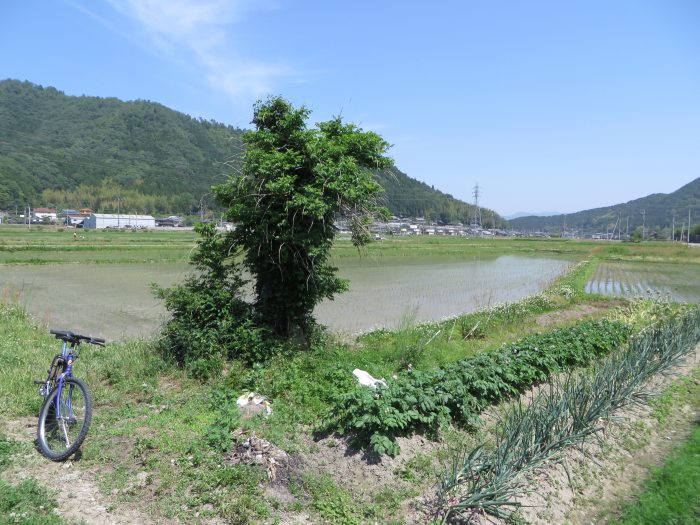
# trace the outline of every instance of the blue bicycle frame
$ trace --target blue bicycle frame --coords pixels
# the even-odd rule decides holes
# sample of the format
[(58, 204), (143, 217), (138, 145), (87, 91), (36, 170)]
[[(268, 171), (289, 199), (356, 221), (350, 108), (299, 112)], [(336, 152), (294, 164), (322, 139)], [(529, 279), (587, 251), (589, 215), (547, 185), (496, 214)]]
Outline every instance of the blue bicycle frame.
[[(61, 355), (67, 364), (64, 372), (58, 377), (58, 393), (56, 397), (56, 413), (57, 419), (63, 421), (61, 413), (61, 408), (60, 403), (62, 390), (64, 386), (64, 380), (72, 376), (72, 372), (74, 357), (73, 351), (74, 347), (73, 344), (69, 347), (67, 342), (63, 342)], [(73, 386), (71, 385), (67, 401), (68, 417), (73, 416), (72, 408), (71, 404), (72, 400), (72, 394)]]
[[(40, 389), (40, 393), (43, 397), (47, 397), (52, 389), (52, 383), (55, 381), (58, 391), (54, 403), (56, 414), (56, 420), (61, 422), (61, 428), (67, 441), (68, 437), (65, 427), (65, 421), (74, 416), (72, 408), (72, 392), (74, 387), (71, 383), (69, 394), (63, 408), (61, 405), (62, 393), (66, 379), (72, 377), (72, 370), (74, 361), (77, 357), (74, 353), (75, 344), (70, 344), (63, 340), (61, 353), (59, 357), (63, 360), (62, 363), (55, 360), (49, 372), (49, 376), (43, 387)], [(57, 376), (58, 370), (53, 369), (63, 364), (65, 362), (65, 367), (62, 373)], [(68, 412), (68, 414), (62, 414), (62, 410)]]

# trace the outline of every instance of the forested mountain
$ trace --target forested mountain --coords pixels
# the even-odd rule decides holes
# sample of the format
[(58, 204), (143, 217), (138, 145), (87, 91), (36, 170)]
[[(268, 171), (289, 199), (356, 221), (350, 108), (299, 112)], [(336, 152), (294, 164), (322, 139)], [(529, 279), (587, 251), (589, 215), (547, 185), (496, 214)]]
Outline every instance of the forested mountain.
[[(41, 193), (46, 190), (75, 190), (81, 186), (98, 187), (107, 181), (112, 186), (122, 187), (144, 195), (167, 197), (170, 205), (180, 208), (190, 207), (216, 181), (224, 181), (224, 162), (240, 148), (240, 130), (210, 122), (196, 120), (158, 104), (144, 101), (123, 102), (114, 98), (80, 97), (67, 96), (53, 88), (42, 88), (31, 83), (8, 80), (0, 83), (0, 206), (25, 205), (41, 206), (65, 204), (60, 202), (46, 202)], [(70, 208), (83, 204), (99, 209), (101, 202), (70, 203)], [(78, 195), (94, 197), (94, 193), (82, 191)], [(51, 194), (54, 201), (59, 197)]]
[[(126, 102), (113, 98), (67, 96), (56, 89), (14, 80), (0, 81), (0, 209), (53, 206), (71, 208), (88, 207), (103, 212), (115, 211), (118, 204), (124, 212), (185, 214), (213, 206), (210, 186), (223, 181), (240, 167), (242, 130), (211, 121), (195, 119), (157, 103), (141, 100)], [(376, 175), (385, 189), (384, 203), (395, 215), (424, 216), (448, 222), (467, 221), (473, 214), (471, 206), (409, 177), (394, 167)], [(490, 219), (494, 215), (488, 210), (482, 215)], [(503, 224), (503, 219), (496, 214), (496, 223)]]
[(669, 237), (675, 212), (675, 226), (678, 231), (685, 222), (687, 228), (689, 207), (691, 211), (691, 225), (700, 222), (700, 177), (670, 194), (657, 193), (621, 204), (577, 212), (571, 214), (546, 217), (521, 217), (510, 221), (511, 228), (523, 231), (536, 231), (561, 232), (565, 226), (567, 231), (578, 231), (582, 233), (603, 233), (613, 230), (617, 222), (623, 234), (641, 229), (644, 222), (646, 235)]

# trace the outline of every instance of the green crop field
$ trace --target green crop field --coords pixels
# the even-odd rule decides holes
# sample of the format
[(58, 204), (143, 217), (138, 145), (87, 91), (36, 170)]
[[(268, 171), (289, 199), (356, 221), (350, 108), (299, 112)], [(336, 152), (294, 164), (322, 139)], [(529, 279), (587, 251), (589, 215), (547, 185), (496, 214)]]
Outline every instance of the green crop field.
[(30, 230), (22, 226), (0, 226), (0, 264), (109, 263), (186, 262), (190, 252), (196, 241), (196, 234), (191, 231), (167, 231), (163, 232), (147, 230), (77, 230), (46, 226), (33, 226)]

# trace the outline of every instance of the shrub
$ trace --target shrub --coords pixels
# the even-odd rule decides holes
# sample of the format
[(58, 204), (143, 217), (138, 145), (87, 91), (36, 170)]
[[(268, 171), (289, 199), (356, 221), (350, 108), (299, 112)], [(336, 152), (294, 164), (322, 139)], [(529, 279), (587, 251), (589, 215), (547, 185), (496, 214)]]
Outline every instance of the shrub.
[(163, 300), (172, 317), (165, 323), (162, 331), (161, 348), (165, 354), (191, 370), (192, 374), (201, 378), (207, 378), (220, 369), (223, 359), (237, 358), (250, 362), (264, 360), (277, 349), (280, 343), (257, 319), (253, 307), (243, 299), (242, 288), (245, 283), (234, 263), (227, 260), (228, 252), (225, 237), (217, 232), (213, 224), (199, 224), (194, 228), (201, 236), (191, 261), (197, 271), (186, 278), (185, 283), (166, 289), (154, 286), (154, 293)]

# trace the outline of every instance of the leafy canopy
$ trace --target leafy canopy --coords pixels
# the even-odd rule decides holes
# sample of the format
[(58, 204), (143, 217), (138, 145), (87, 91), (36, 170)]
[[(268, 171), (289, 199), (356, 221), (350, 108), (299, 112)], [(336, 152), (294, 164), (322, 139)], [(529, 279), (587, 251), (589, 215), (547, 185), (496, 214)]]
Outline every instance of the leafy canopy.
[(344, 124), (339, 117), (309, 128), (306, 123), (310, 113), (306, 107), (295, 108), (280, 96), (256, 103), (252, 122), (257, 129), (244, 133), (242, 139), (246, 147), (241, 174), (214, 188), (218, 202), (228, 208), (227, 219), (237, 225), (229, 237), (232, 248), (243, 251), (243, 263), (253, 277), (256, 296), (256, 308), (261, 317), (277, 334), (287, 336), (298, 334), (304, 338), (312, 321), (312, 310), (317, 303), (347, 289), (347, 283), (336, 276), (336, 269), (328, 261), (331, 246), (336, 233), (334, 222), (341, 215), (347, 219), (354, 244), (359, 247), (370, 241), (369, 225), (375, 215), (386, 215), (387, 211), (376, 204), (376, 199), (382, 190), (370, 171), (389, 167), (392, 161), (384, 155), (390, 145), (374, 132), (366, 132), (351, 124)]

